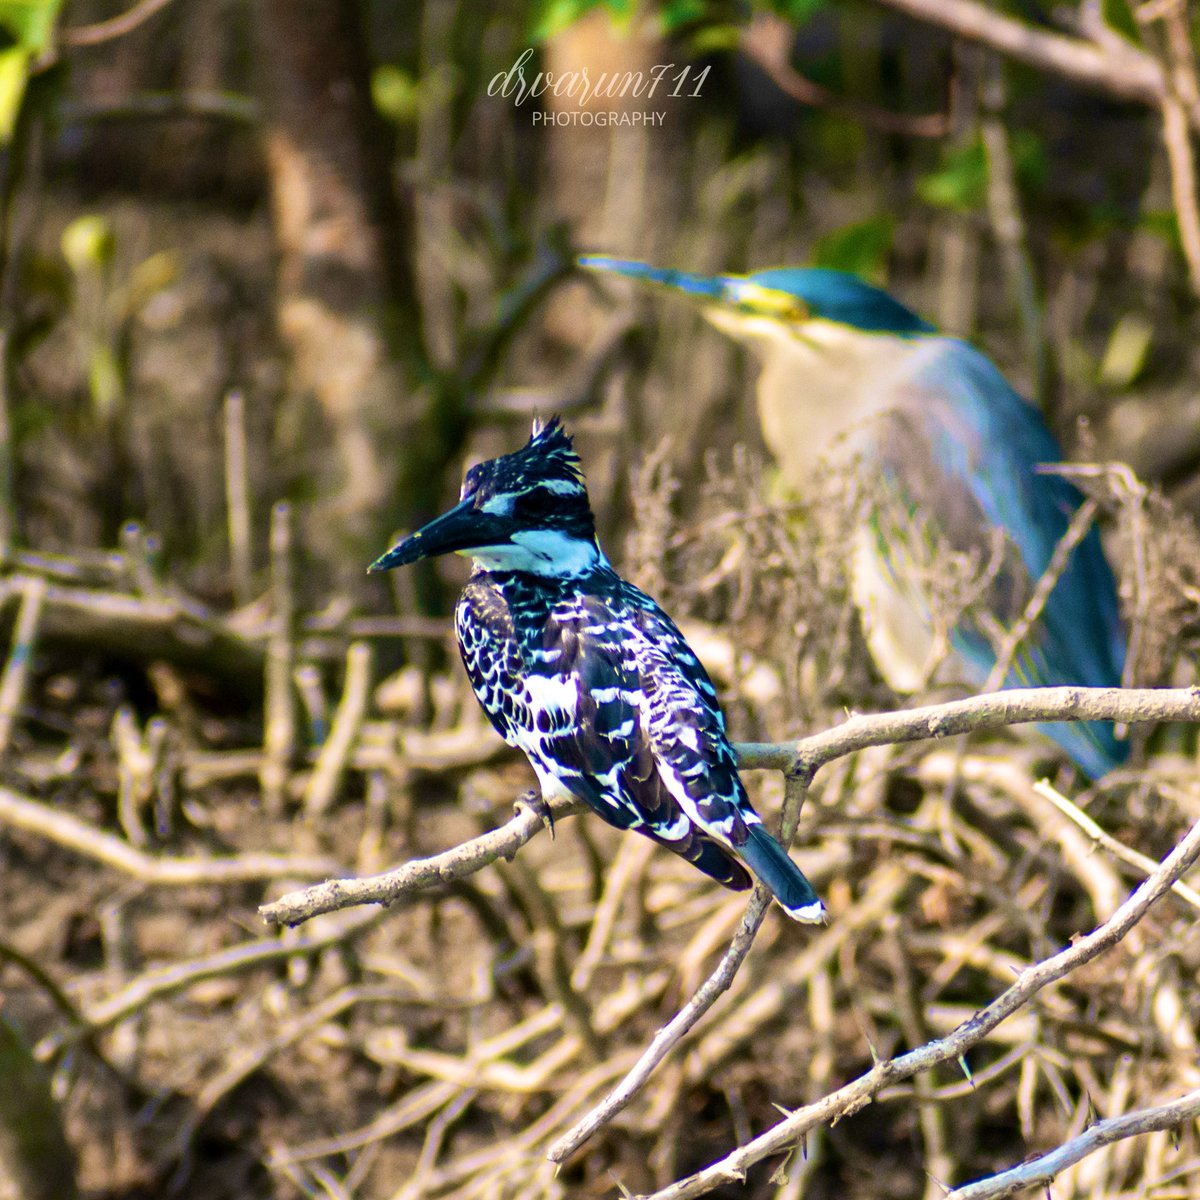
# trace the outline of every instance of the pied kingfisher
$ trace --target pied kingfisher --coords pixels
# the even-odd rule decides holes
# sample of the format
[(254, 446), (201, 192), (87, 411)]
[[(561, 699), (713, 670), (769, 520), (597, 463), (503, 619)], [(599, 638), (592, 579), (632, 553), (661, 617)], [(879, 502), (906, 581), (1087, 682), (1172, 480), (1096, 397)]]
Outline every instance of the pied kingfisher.
[(616, 573), (598, 544), (581, 465), (558, 418), (535, 426), (528, 444), (518, 451), (474, 466), (467, 472), (458, 504), (379, 558), (369, 570), (384, 570), (450, 551), (471, 556), (475, 568), (455, 610), (455, 628), (462, 658), (478, 701), (501, 736), (528, 756), (545, 798), (565, 792), (581, 799), (599, 816), (619, 829), (633, 829), (680, 855), (727, 888), (745, 890), (755, 874), (790, 917), (803, 922), (823, 922), (826, 911), (807, 879), (763, 826), (744, 792), (713, 684), (678, 629), (656, 602)]

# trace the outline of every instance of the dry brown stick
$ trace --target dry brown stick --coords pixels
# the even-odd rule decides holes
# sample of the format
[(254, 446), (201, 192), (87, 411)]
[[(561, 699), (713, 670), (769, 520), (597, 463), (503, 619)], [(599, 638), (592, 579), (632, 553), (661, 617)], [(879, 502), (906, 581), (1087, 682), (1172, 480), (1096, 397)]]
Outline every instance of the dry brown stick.
[[(1155, 870), (1158, 864), (1153, 859), (1126, 845), (1110, 835), (1087, 814), (1044, 779), (1032, 784), (1032, 791), (1048, 800), (1097, 844), (1109, 851), (1116, 858), (1146, 875)], [(1171, 887), (1174, 892), (1195, 908), (1200, 909), (1200, 893), (1182, 881), (1178, 881)]]
[(15, 722), (25, 695), (35, 646), (40, 628), (47, 587), (45, 580), (32, 575), (24, 581), (22, 598), (12, 639), (11, 647), (0, 683), (0, 756), (7, 750)]
[[(433, 857), (411, 861), (389, 872), (357, 879), (335, 879), (285, 895), (275, 902), (260, 907), (259, 912), (264, 921), (273, 924), (296, 925), (316, 915), (360, 904), (389, 904), (414, 891), (465, 877), (502, 858), (510, 860), (521, 847), (545, 827), (541, 816), (532, 808), (520, 804), (518, 813), (502, 827)], [(555, 821), (585, 810), (584, 802), (576, 800), (556, 800), (550, 803), (550, 811)]]
[(127, 840), (132, 845), (143, 848), (149, 844), (149, 838), (142, 821), (142, 806), (151, 798), (156, 764), (147, 751), (134, 711), (130, 705), (124, 704), (118, 708), (112, 723), (111, 737), (117, 757), (118, 775), (117, 817)]
[(102, 1031), (155, 1003), (206, 980), (237, 974), (298, 956), (312, 955), (336, 944), (341, 944), (373, 927), (382, 916), (374, 913), (331, 922), (311, 935), (291, 935), (275, 936), (234, 946), (215, 953), (146, 970), (104, 999), (84, 1008), (72, 1028), (48, 1034), (35, 1047), (34, 1055), (44, 1062), (65, 1045)]
[(0, 824), (40, 836), (64, 848), (122, 872), (145, 884), (159, 886), (221, 885), (320, 874), (337, 868), (331, 860), (313, 857), (290, 857), (251, 853), (227, 857), (168, 857), (146, 853), (68, 813), (53, 809), (8, 788), (0, 787)]
[(638, 1200), (683, 1200), (704, 1194), (725, 1183), (743, 1182), (749, 1167), (767, 1157), (789, 1149), (801, 1141), (808, 1130), (843, 1118), (866, 1106), (881, 1089), (945, 1062), (958, 1059), (1045, 988), (1119, 943), (1173, 884), (1200, 856), (1200, 822), (1196, 823), (1153, 874), (1107, 920), (1064, 950), (1023, 971), (1011, 987), (945, 1037), (879, 1064), (852, 1082), (791, 1114), (784, 1120), (703, 1170)]
[(604, 1099), (547, 1149), (546, 1156), (552, 1162), (561, 1163), (596, 1132), (627, 1107), (671, 1050), (728, 989), (747, 955), (772, 899), (766, 889), (757, 885), (731, 943), (714, 970), (684, 1006), (657, 1033), (634, 1065)]
[(310, 819), (325, 813), (335, 799), (354, 746), (362, 727), (367, 711), (371, 682), (373, 654), (371, 644), (359, 641), (350, 645), (347, 652), (343, 693), (334, 717), (329, 735), (322, 747), (305, 791), (304, 812)]
[[(263, 653), (261, 645), (240, 635), (231, 624), (212, 614), (202, 604), (178, 594), (139, 596), (126, 592), (57, 583), (47, 579), (41, 633), (43, 640), (149, 660), (164, 659), (172, 663), (234, 677), (241, 686), (261, 686)], [(23, 596), (34, 573), (21, 573), (0, 578), (0, 597)]]
[(191, 1108), (179, 1128), (175, 1140), (175, 1146), (181, 1158), (186, 1158), (192, 1139), (213, 1110), (229, 1092), (252, 1074), (303, 1037), (331, 1021), (351, 1007), (365, 1003), (387, 1003), (396, 999), (396, 988), (360, 985), (348, 985), (328, 996), (310, 1009), (285, 1023), (273, 1037), (243, 1045), (231, 1053), (223, 1069), (206, 1083), (191, 1100)]
[(1100, 1149), (1123, 1139), (1156, 1131), (1171, 1129), (1200, 1117), (1200, 1090), (1194, 1090), (1174, 1101), (1156, 1107), (1139, 1110), (1095, 1123), (1082, 1134), (1051, 1151), (1011, 1169), (951, 1191), (944, 1200), (1001, 1200), (1026, 1189), (1046, 1187), (1058, 1173)]
[(270, 537), (272, 628), (268, 644), (265, 674), (265, 707), (264, 756), (260, 779), (265, 809), (272, 815), (280, 815), (283, 809), (291, 761), (295, 750), (296, 718), (293, 692), (294, 638), (294, 601), (292, 568), (291, 508), (285, 501), (272, 507)]
[(96, 45), (128, 34), (170, 3), (172, 0), (139, 0), (129, 10), (114, 17), (91, 24), (66, 28), (58, 35), (64, 44), (74, 46), (87, 46)]
[(245, 406), (242, 391), (234, 389), (227, 394), (224, 407), (225, 484), (230, 551), (231, 580), (234, 599), (238, 608), (248, 604), (252, 598), (252, 528), (250, 514), (250, 492), (247, 466)]

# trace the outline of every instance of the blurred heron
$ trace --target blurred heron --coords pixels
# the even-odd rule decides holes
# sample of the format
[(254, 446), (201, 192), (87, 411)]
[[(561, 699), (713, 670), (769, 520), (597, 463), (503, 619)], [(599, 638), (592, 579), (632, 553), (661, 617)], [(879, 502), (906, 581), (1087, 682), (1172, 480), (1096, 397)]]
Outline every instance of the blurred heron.
[[(1013, 389), (990, 359), (963, 340), (945, 335), (884, 292), (847, 273), (824, 269), (777, 268), (748, 275), (701, 276), (592, 254), (579, 260), (582, 267), (656, 284), (693, 298), (713, 325), (754, 352), (760, 367), (756, 396), (763, 434), (788, 486), (803, 494), (822, 459), (853, 463), (869, 497), (863, 520), (856, 529), (848, 575), (872, 656), (889, 686), (902, 694), (922, 689), (946, 652), (968, 684), (1118, 686), (1126, 654), (1115, 583), (1096, 528), (1071, 528), (1084, 498), (1069, 481), (1045, 468), (1061, 461), (1061, 449), (1038, 411)], [(961, 552), (990, 565), (985, 593), (940, 635), (933, 574), (947, 552)], [(1108, 723), (1076, 723), (1042, 727), (1091, 778), (1100, 778), (1124, 760), (1128, 749)], [(1065, 561), (1055, 561), (1055, 552), (1069, 532), (1079, 539)]]

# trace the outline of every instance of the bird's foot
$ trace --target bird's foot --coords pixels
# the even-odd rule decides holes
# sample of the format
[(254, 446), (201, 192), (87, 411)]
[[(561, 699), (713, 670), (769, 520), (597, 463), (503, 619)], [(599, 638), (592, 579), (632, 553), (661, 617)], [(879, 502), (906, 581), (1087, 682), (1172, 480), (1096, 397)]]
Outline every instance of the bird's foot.
[(547, 801), (539, 791), (531, 789), (520, 796), (514, 804), (514, 814), (519, 815), (522, 809), (527, 809), (535, 814), (543, 823), (553, 839), (555, 832), (555, 826), (553, 813)]

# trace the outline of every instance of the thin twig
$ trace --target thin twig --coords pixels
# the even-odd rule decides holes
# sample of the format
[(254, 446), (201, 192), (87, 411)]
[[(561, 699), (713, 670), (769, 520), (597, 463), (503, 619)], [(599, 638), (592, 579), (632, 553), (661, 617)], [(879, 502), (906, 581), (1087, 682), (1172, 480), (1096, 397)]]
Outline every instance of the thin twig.
[(953, 1190), (944, 1200), (1001, 1200), (1026, 1189), (1046, 1187), (1058, 1173), (1104, 1147), (1124, 1139), (1156, 1131), (1172, 1129), (1200, 1116), (1200, 1090), (1195, 1090), (1170, 1103), (1125, 1114), (1095, 1123), (1087, 1131), (1046, 1154), (996, 1175)]
[(361, 730), (366, 715), (372, 674), (372, 647), (367, 642), (355, 642), (348, 648), (343, 693), (334, 717), (330, 734), (322, 747), (305, 792), (304, 811), (310, 819), (325, 812), (335, 799), (352, 750)]
[[(1076, 805), (1052, 786), (1048, 780), (1039, 780), (1032, 785), (1032, 791), (1050, 801), (1061, 812), (1072, 821), (1097, 844), (1109, 851), (1114, 857), (1147, 875), (1154, 871), (1158, 865), (1153, 859), (1126, 845), (1110, 835)], [(1174, 892), (1194, 907), (1200, 909), (1200, 893), (1182, 881), (1178, 881), (1171, 887)]]
[(172, 0), (139, 0), (132, 8), (116, 16), (96, 23), (66, 28), (60, 32), (59, 38), (64, 44), (78, 47), (95, 45), (121, 37), (131, 32), (169, 4)]
[(225, 484), (230, 550), (231, 582), (235, 604), (240, 608), (251, 601), (252, 541), (250, 509), (250, 490), (247, 466), (245, 404), (242, 391), (234, 389), (227, 394), (224, 405), (225, 463)]
[(0, 756), (7, 751), (15, 723), (25, 696), (34, 650), (41, 625), (42, 615), (47, 589), (45, 581), (37, 577), (29, 577), (25, 582), (9, 654), (0, 683)]
[(1070, 556), (1091, 528), (1098, 506), (1094, 499), (1087, 498), (1073, 515), (1067, 529), (1057, 543), (1050, 560), (1038, 581), (1022, 614), (1005, 636), (1002, 644), (997, 652), (996, 661), (981, 690), (986, 693), (1000, 688), (1021, 645), (1043, 612), (1045, 605), (1067, 566)]
[(293, 629), (295, 614), (292, 561), (291, 507), (285, 502), (278, 502), (271, 513), (270, 539), (272, 630), (268, 644), (265, 674), (265, 707), (264, 758), (260, 777), (265, 809), (273, 816), (282, 813), (292, 757), (295, 750), (296, 718), (292, 679), (295, 656)]
[[(731, 943), (714, 970), (691, 998), (656, 1035), (634, 1066), (608, 1096), (548, 1149), (547, 1156), (552, 1162), (562, 1162), (598, 1130), (608, 1123), (631, 1102), (657, 1067), (672, 1049), (730, 987), (755, 938), (770, 904), (770, 895), (761, 884), (756, 886)], [(786, 779), (781, 840), (786, 847), (794, 835), (806, 791), (806, 783), (795, 775)]]
[(943, 138), (951, 131), (952, 119), (949, 113), (913, 114), (896, 113), (838, 95), (801, 74), (791, 65), (790, 54), (795, 35), (793, 25), (779, 16), (759, 11), (744, 31), (740, 44), (741, 51), (764, 72), (786, 94), (804, 105), (828, 111), (882, 132), (922, 138)]
[(1163, 142), (1167, 151), (1173, 204), (1181, 245), (1188, 270), (1189, 283), (1194, 294), (1200, 295), (1200, 207), (1197, 202), (1196, 167), (1188, 118), (1182, 103), (1174, 96), (1167, 96), (1161, 104)]
[(675, 1046), (730, 986), (749, 950), (770, 904), (770, 894), (760, 884), (755, 889), (732, 941), (715, 969), (691, 998), (655, 1036), (636, 1063), (602, 1101), (548, 1148), (546, 1155), (552, 1162), (561, 1163), (594, 1134), (628, 1106), (657, 1067)]
[[(517, 814), (504, 826), (431, 858), (414, 860), (388, 872), (358, 879), (333, 879), (321, 884), (285, 895), (275, 902), (259, 907), (260, 916), (269, 924), (296, 925), (319, 914), (361, 904), (390, 904), (412, 892), (441, 883), (463, 878), (502, 858), (510, 860), (521, 847), (545, 827), (541, 816), (532, 808), (521, 806)], [(555, 822), (585, 810), (584, 802), (576, 800), (556, 800), (550, 803), (550, 811)]]
[(1011, 988), (948, 1035), (900, 1056), (881, 1062), (852, 1082), (791, 1114), (784, 1120), (703, 1170), (638, 1200), (683, 1200), (704, 1194), (723, 1184), (744, 1181), (749, 1166), (798, 1144), (810, 1129), (842, 1119), (867, 1105), (881, 1089), (945, 1062), (956, 1061), (1006, 1019), (1027, 1004), (1039, 991), (1118, 944), (1181, 875), (1200, 857), (1200, 822), (1196, 823), (1156, 870), (1108, 919), (1089, 934), (1076, 939), (1068, 948), (1023, 971)]

